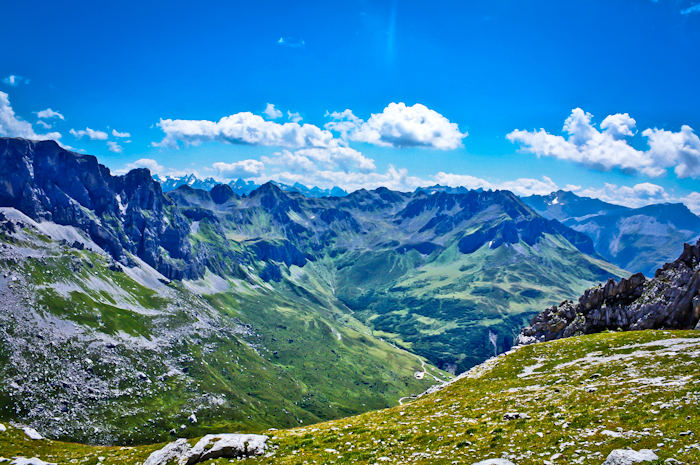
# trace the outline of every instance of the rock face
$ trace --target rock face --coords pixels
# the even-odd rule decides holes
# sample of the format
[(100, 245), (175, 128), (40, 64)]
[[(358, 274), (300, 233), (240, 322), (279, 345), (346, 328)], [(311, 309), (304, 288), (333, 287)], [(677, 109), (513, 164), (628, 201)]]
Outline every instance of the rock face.
[(568, 337), (575, 335), (595, 333), (608, 329), (636, 330), (665, 328), (672, 329), (698, 329), (700, 318), (700, 241), (693, 246), (685, 244), (684, 251), (678, 259), (657, 270), (653, 279), (648, 280), (640, 273), (618, 282), (612, 279), (596, 287), (589, 289), (579, 298), (578, 302), (567, 301), (547, 309), (533, 318), (529, 326), (523, 329), (515, 343), (524, 344)]
[(218, 458), (244, 458), (263, 454), (267, 447), (268, 437), (263, 435), (223, 434), (207, 435), (200, 439), (194, 447), (190, 447), (186, 439), (182, 438), (151, 454), (143, 465), (165, 465), (169, 463), (175, 463), (179, 465), (190, 465)]
[(129, 262), (128, 253), (137, 256), (169, 278), (197, 277), (203, 271), (193, 260), (188, 240), (189, 224), (170, 199), (163, 195), (160, 185), (153, 180), (148, 169), (135, 169), (123, 176), (115, 176), (93, 156), (76, 154), (63, 149), (54, 141), (32, 141), (21, 139), (0, 138), (0, 206), (15, 208), (37, 221), (50, 221), (79, 228), (116, 260), (125, 264)]

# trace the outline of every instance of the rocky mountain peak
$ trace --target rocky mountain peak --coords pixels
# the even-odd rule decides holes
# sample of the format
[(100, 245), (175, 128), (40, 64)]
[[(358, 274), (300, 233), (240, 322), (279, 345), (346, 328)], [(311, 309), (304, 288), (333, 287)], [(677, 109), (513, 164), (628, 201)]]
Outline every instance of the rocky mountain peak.
[(148, 169), (135, 169), (123, 176), (112, 176), (108, 168), (100, 164), (94, 156), (77, 154), (63, 149), (54, 141), (31, 141), (22, 139), (0, 138), (0, 178), (6, 181), (0, 185), (0, 206), (13, 207), (37, 221), (52, 221), (58, 224), (73, 226), (81, 230), (115, 259), (124, 263), (129, 263), (128, 253), (138, 256), (170, 279), (197, 275), (201, 271), (192, 260), (188, 238), (189, 226), (171, 200), (164, 195), (159, 183), (154, 181)]

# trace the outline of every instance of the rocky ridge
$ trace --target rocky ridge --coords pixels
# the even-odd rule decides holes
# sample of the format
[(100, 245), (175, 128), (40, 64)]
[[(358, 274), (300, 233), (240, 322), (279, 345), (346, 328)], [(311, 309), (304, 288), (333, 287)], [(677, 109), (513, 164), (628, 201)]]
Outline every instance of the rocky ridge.
[(54, 141), (33, 141), (21, 139), (0, 138), (0, 206), (15, 208), (36, 221), (50, 221), (57, 224), (73, 226), (87, 233), (92, 240), (116, 260), (125, 264), (129, 263), (129, 254), (136, 255), (169, 279), (193, 278), (202, 274), (204, 267), (193, 257), (188, 239), (189, 224), (146, 169), (135, 169), (123, 176), (115, 176), (93, 156), (77, 154), (63, 149)]
[(604, 284), (586, 290), (577, 302), (565, 301), (559, 305), (550, 307), (534, 317), (529, 326), (523, 329), (516, 340), (518, 344), (546, 341), (583, 334), (588, 334), (609, 330), (678, 329), (700, 329), (700, 241), (694, 245), (685, 244), (683, 252), (678, 259), (657, 270), (653, 279), (647, 279), (640, 273), (618, 282), (611, 278)]

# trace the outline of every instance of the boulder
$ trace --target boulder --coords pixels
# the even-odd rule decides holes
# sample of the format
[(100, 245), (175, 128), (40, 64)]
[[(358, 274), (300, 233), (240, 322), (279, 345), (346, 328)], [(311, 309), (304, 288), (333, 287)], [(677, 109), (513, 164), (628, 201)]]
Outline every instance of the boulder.
[(658, 459), (658, 456), (650, 450), (646, 449), (641, 449), (640, 451), (636, 451), (627, 449), (617, 449), (612, 451), (602, 465), (629, 465), (644, 462), (650, 462)]
[(500, 459), (496, 458), (497, 459), (489, 459), (485, 460), (472, 464), (473, 465), (515, 465), (514, 463), (508, 460), (504, 459)]
[(152, 453), (142, 465), (165, 465), (169, 463), (174, 463), (178, 465), (190, 465), (217, 458), (238, 458), (249, 457), (263, 454), (267, 447), (268, 436), (263, 435), (245, 434), (211, 434), (203, 437), (192, 448), (186, 439), (181, 438)]

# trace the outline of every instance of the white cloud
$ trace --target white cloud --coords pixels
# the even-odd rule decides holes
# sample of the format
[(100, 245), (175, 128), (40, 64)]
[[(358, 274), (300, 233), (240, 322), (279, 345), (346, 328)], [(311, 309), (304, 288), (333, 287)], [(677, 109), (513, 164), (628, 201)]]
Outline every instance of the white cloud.
[(224, 143), (271, 146), (290, 148), (327, 147), (333, 139), (333, 135), (328, 131), (309, 124), (300, 125), (292, 122), (282, 124), (264, 120), (261, 116), (248, 112), (242, 112), (222, 118), (217, 122), (202, 120), (181, 120), (161, 119), (158, 126), (167, 134), (160, 143), (152, 143), (152, 146), (178, 148), (178, 141), (188, 145), (197, 145), (201, 143), (214, 141)]
[(685, 178), (689, 177), (696, 178), (700, 178), (700, 139), (689, 126), (684, 125), (678, 133), (673, 132), (661, 129), (646, 129), (642, 134), (647, 137), (651, 155), (659, 166), (666, 167), (671, 167), (675, 166), (674, 171), (679, 178)]
[(297, 153), (293, 153), (287, 150), (283, 150), (282, 152), (276, 152), (273, 157), (262, 156), (261, 161), (265, 164), (281, 166), (294, 171), (301, 171), (307, 173), (315, 172), (317, 168), (316, 164), (307, 157)]
[(105, 140), (108, 138), (108, 134), (105, 132), (97, 130), (93, 130), (89, 128), (87, 128), (84, 130), (74, 131), (76, 130), (72, 129), (68, 132), (78, 139), (80, 139), (85, 136), (92, 140)]
[(45, 129), (49, 129), (52, 128), (52, 124), (47, 123), (41, 120), (38, 120), (36, 124), (38, 124), (45, 128)]
[(393, 190), (406, 191), (412, 191), (421, 186), (427, 186), (434, 183), (412, 176), (408, 176), (408, 172), (405, 168), (397, 169), (390, 164), (384, 174), (375, 172), (367, 173), (321, 170), (308, 174), (301, 174), (288, 172), (276, 173), (268, 177), (261, 177), (253, 180), (259, 184), (270, 179), (285, 184), (293, 184), (298, 182), (307, 186), (316, 186), (327, 189), (336, 186), (340, 187), (350, 192), (363, 188), (372, 189), (383, 186)]
[(350, 109), (347, 109), (342, 112), (336, 112), (330, 113), (326, 112), (325, 116), (333, 118), (333, 121), (325, 124), (324, 128), (340, 133), (342, 139), (348, 139), (351, 133), (357, 131), (362, 124), (363, 120), (354, 115)]
[(55, 118), (56, 117), (62, 119), (60, 120), (65, 120), (64, 116), (60, 113), (56, 111), (54, 111), (50, 108), (47, 109), (42, 111), (36, 112), (38, 118), (47, 119)]
[(691, 211), (697, 215), (700, 215), (700, 193), (696, 192), (691, 192), (688, 196), (678, 199), (683, 202)]
[(303, 171), (307, 173), (315, 171), (319, 169), (339, 169), (345, 172), (356, 170), (363, 173), (367, 173), (377, 170), (373, 160), (366, 157), (360, 152), (349, 147), (339, 145), (339, 144), (333, 140), (329, 147), (302, 149), (293, 153), (287, 150), (280, 152), (276, 152), (273, 157), (261, 157), (262, 161), (267, 164), (284, 166), (289, 169)]
[(114, 174), (121, 175), (125, 174), (134, 169), (141, 168), (148, 168), (151, 174), (162, 173), (165, 171), (165, 168), (157, 163), (157, 161), (153, 159), (147, 159), (145, 158), (134, 161), (136, 162), (126, 164), (123, 169), (114, 170)]
[(227, 180), (231, 180), (241, 178), (248, 178), (262, 175), (264, 168), (264, 164), (257, 160), (248, 159), (228, 164), (223, 162), (214, 163), (212, 166), (218, 173), (218, 177)]
[(664, 175), (669, 167), (674, 167), (678, 177), (700, 177), (700, 141), (689, 126), (683, 126), (679, 133), (649, 128), (641, 133), (647, 138), (650, 148), (647, 152), (634, 149), (625, 138), (633, 136), (636, 121), (627, 114), (617, 114), (606, 117), (600, 125), (602, 132), (595, 128), (591, 123), (592, 115), (577, 107), (565, 121), (564, 130), (569, 135), (568, 139), (547, 133), (543, 128), (538, 131), (515, 130), (506, 136), (510, 141), (521, 145), (523, 151), (533, 153), (539, 156), (548, 156), (576, 162), (593, 169), (608, 171), (614, 169), (629, 173), (639, 172), (652, 177), (658, 177)]
[(27, 84), (29, 84), (30, 80), (16, 75), (11, 75), (9, 76), (8, 76), (3, 79), (3, 83), (7, 84), (7, 85), (15, 87), (22, 83), (23, 81)]
[(669, 202), (676, 202), (680, 201), (667, 193), (663, 187), (652, 183), (645, 182), (637, 184), (633, 186), (620, 186), (613, 184), (607, 183), (601, 188), (584, 188), (573, 191), (578, 196), (595, 198), (610, 203), (627, 206), (633, 208), (637, 208), (651, 204)]
[(114, 129), (112, 130), (112, 134), (114, 137), (121, 138), (126, 138), (131, 137), (129, 133), (125, 132), (119, 132)]
[(276, 42), (280, 45), (286, 46), (292, 48), (304, 48), (305, 44), (305, 41), (300, 39), (298, 40), (287, 38), (282, 37)]
[(329, 115), (335, 120), (324, 127), (338, 132), (351, 140), (382, 146), (403, 148), (410, 147), (422, 147), (446, 150), (455, 149), (462, 146), (462, 139), (467, 137), (467, 133), (460, 133), (457, 123), (452, 123), (445, 117), (421, 104), (416, 104), (409, 107), (402, 103), (390, 103), (380, 114), (372, 114), (368, 121), (364, 122), (347, 109), (341, 113), (335, 112)]
[(268, 103), (265, 110), (262, 112), (270, 119), (276, 119), (282, 117), (283, 115), (282, 111), (276, 109), (274, 104)]
[(122, 153), (123, 151), (123, 147), (118, 144), (117, 142), (113, 141), (107, 141), (108, 149), (110, 151), (116, 153)]
[(295, 123), (297, 123), (303, 120), (299, 112), (292, 113), (289, 111), (287, 111), (288, 119), (289, 120)]
[(61, 138), (61, 133), (55, 132), (44, 134), (36, 134), (32, 126), (29, 122), (23, 120), (16, 116), (11, 106), (8, 93), (0, 92), (0, 136), (9, 137), (18, 137), (33, 140), (57, 140)]
[(693, 13), (700, 12), (700, 4), (697, 4), (683, 10), (681, 10), (681, 14), (686, 15)]
[(433, 177), (438, 184), (445, 185), (452, 187), (464, 187), (470, 189), (475, 189), (482, 188), (486, 190), (509, 190), (520, 196), (539, 195), (546, 195), (559, 189), (557, 185), (550, 178), (543, 176), (542, 180), (527, 178), (521, 178), (513, 181), (497, 182), (492, 182), (472, 176), (466, 175), (449, 174), (444, 172), (440, 172)]

